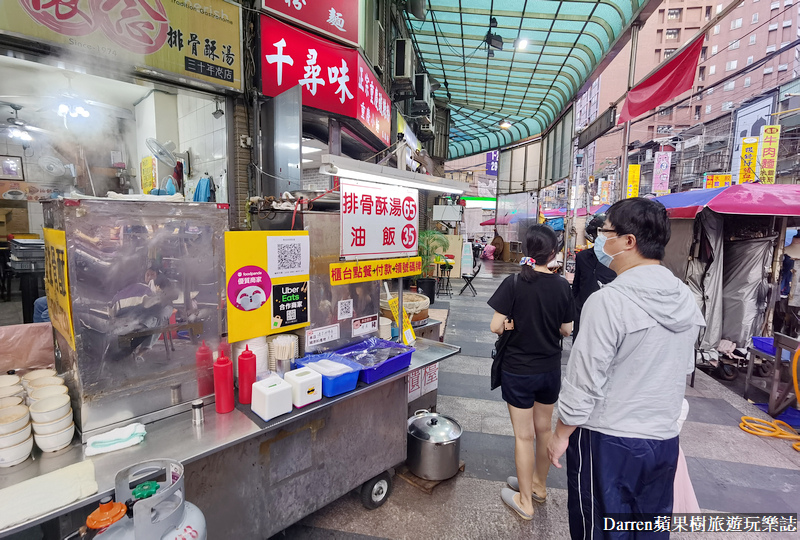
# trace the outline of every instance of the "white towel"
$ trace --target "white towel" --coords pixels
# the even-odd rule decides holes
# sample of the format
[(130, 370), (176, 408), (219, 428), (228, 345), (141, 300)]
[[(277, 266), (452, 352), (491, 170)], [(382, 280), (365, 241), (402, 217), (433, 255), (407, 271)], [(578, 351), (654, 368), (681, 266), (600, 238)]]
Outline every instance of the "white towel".
[(95, 480), (95, 469), (92, 460), (87, 460), (34, 478), (4, 489), (0, 491), (0, 531), (16, 524), (24, 522), (58, 509), (76, 501), (83, 499), (97, 492), (98, 486)]
[(85, 456), (90, 456), (110, 452), (140, 444), (144, 440), (146, 433), (145, 426), (140, 423), (134, 423), (127, 426), (115, 429), (105, 433), (91, 437), (87, 440), (85, 452)]

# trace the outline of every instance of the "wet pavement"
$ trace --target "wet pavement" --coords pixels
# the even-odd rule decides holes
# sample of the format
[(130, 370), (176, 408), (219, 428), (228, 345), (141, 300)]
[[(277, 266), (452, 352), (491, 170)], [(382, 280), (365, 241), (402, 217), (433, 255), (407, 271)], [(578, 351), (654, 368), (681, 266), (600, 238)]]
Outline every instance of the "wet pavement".
[[(489, 391), (490, 354), (495, 338), (487, 329), (493, 312), (486, 302), (503, 278), (518, 267), (510, 264), (488, 263), (473, 282), (479, 295), (457, 295), (463, 283), (455, 279), (453, 299), (436, 300), (435, 308), (450, 307), (444, 341), (463, 347), (461, 354), (440, 363), (438, 411), (456, 418), (465, 429), (461, 444), (461, 457), (466, 463), (466, 471), (436, 487), (429, 496), (396, 476), (392, 495), (382, 507), (372, 511), (364, 509), (357, 494), (348, 494), (275, 537), (350, 540), (377, 538), (402, 539), (493, 539), (568, 538), (566, 476), (564, 469), (551, 468), (548, 480), (548, 502), (538, 506), (531, 522), (524, 522), (501, 503), (500, 492), (507, 476), (514, 474), (514, 440), (507, 409), (498, 391)], [(737, 428), (742, 415), (769, 418), (741, 396), (740, 383), (723, 384), (698, 370), (694, 389), (687, 385), (686, 395), (691, 408), (680, 438), (702, 512), (800, 512), (800, 452), (794, 451), (788, 441), (759, 438)], [(748, 533), (674, 533), (671, 538), (721, 538), (730, 539), (798, 538), (793, 534)], [(568, 361), (570, 340), (566, 339), (562, 365)]]

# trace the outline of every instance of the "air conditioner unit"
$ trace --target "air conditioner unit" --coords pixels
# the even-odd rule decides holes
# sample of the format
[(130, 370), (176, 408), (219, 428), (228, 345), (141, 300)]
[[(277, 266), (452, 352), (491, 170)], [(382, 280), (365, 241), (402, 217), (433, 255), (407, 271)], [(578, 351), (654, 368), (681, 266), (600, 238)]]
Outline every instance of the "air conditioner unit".
[(413, 45), (411, 39), (397, 39), (394, 43), (394, 62), (393, 81), (398, 88), (402, 88), (414, 90), (415, 68)]
[(415, 75), (415, 88), (416, 90), (414, 100), (411, 108), (414, 114), (428, 114), (431, 110), (431, 95), (429, 78), (427, 73), (420, 73)]
[(373, 21), (371, 28), (367, 30), (369, 36), (367, 54), (373, 66), (380, 76), (384, 72), (383, 59), (380, 54), (381, 42), (384, 38), (384, 30), (382, 24), (378, 21)]

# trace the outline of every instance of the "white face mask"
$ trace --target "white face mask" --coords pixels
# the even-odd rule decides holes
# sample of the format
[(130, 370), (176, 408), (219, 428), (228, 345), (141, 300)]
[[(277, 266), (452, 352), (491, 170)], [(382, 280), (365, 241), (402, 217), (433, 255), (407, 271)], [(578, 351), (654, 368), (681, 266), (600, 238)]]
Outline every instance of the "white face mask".
[[(609, 268), (614, 258), (626, 250), (621, 250), (613, 255), (611, 255), (605, 252), (604, 247), (608, 238), (607, 239), (603, 233), (598, 233), (593, 249), (600, 263)], [(619, 236), (613, 237), (618, 238)]]

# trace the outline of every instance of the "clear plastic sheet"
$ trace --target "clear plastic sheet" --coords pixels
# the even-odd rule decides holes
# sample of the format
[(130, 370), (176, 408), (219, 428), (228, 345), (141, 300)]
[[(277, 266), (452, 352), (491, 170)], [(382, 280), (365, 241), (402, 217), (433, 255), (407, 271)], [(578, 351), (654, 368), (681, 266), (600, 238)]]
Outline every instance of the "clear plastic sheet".
[(338, 354), (358, 363), (364, 368), (371, 368), (381, 364), (389, 359), (409, 351), (411, 348), (406, 346), (383, 340), (376, 338), (369, 338), (358, 345), (356, 350), (349, 351), (344, 353), (340, 352)]
[(54, 351), (52, 325), (47, 322), (43, 323), (4, 326), (0, 326), (0, 342), (3, 346), (0, 350), (0, 372), (4, 373), (10, 370), (22, 369), (27, 370), (37, 368), (54, 367)]

